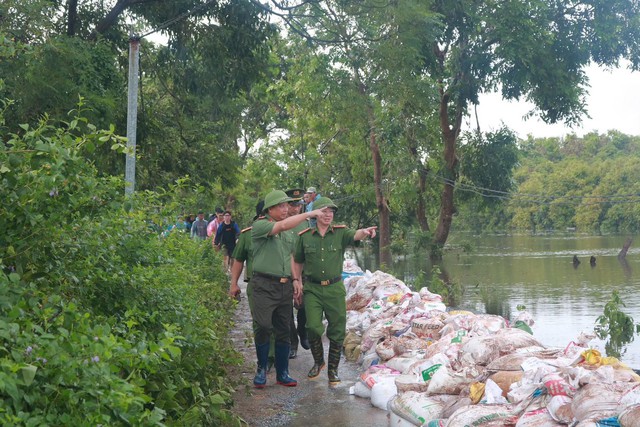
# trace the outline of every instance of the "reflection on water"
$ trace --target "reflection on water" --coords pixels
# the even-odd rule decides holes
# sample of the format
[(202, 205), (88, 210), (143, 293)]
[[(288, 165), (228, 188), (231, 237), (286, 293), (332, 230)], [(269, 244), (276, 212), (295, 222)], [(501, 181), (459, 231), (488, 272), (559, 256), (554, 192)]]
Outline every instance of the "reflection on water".
[[(534, 335), (545, 345), (564, 347), (582, 331), (593, 331), (597, 317), (603, 314), (604, 306), (611, 298), (613, 291), (617, 289), (625, 306), (621, 309), (640, 324), (640, 248), (632, 245), (623, 261), (616, 258), (628, 236), (536, 235), (502, 235), (476, 236), (469, 234), (451, 235), (448, 244), (454, 246), (468, 245), (475, 249), (470, 253), (447, 253), (440, 267), (450, 281), (460, 284), (464, 292), (458, 304), (460, 308), (501, 315), (509, 319), (517, 314), (520, 304), (537, 320), (533, 328)], [(400, 258), (393, 267), (392, 273), (410, 285), (421, 272), (431, 280), (431, 265), (423, 254)], [(622, 360), (636, 368), (640, 368), (640, 338), (636, 339), (622, 349)], [(361, 254), (360, 264), (371, 270), (375, 269), (370, 256)], [(604, 352), (605, 343), (595, 339), (592, 343)], [(574, 267), (573, 255), (581, 262)], [(595, 256), (595, 265), (591, 266), (590, 259)]]

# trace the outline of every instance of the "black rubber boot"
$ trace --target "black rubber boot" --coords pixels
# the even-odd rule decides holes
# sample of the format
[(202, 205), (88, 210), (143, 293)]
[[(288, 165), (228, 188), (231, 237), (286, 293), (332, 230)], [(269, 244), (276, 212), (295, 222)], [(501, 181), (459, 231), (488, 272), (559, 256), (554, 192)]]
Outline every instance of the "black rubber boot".
[(258, 363), (257, 371), (254, 378), (253, 383), (256, 388), (263, 388), (266, 386), (267, 376), (267, 371), (268, 357), (270, 346), (269, 342), (265, 344), (256, 344), (256, 352)]
[(289, 387), (293, 387), (297, 386), (297, 381), (289, 376), (288, 371), (288, 365), (290, 350), (290, 344), (276, 343), (275, 352), (275, 358), (276, 376), (277, 384)]
[(336, 342), (330, 340), (330, 344), (328, 358), (328, 377), (330, 385), (334, 385), (339, 384), (341, 380), (338, 376), (338, 368), (340, 361), (342, 349), (342, 345)]
[(298, 348), (299, 341), (297, 332), (296, 327), (294, 313), (292, 308), (290, 323), (290, 353), (289, 358), (291, 359), (296, 357)]
[(306, 322), (306, 310), (303, 304), (298, 310), (297, 319), (298, 324), (297, 325), (297, 332), (300, 339), (300, 344), (305, 350), (309, 350), (310, 346), (309, 341), (307, 337)]
[(310, 341), (310, 347), (311, 351), (314, 361), (314, 365), (310, 370), (308, 374), (308, 379), (314, 379), (318, 377), (321, 371), (325, 366), (324, 357), (323, 355), (324, 351), (322, 342), (321, 338), (319, 338)]

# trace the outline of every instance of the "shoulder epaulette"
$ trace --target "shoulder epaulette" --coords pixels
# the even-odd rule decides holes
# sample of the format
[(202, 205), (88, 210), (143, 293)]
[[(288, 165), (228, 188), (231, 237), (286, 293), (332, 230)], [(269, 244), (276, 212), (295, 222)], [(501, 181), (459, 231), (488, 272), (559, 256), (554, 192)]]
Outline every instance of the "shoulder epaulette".
[(337, 228), (341, 229), (343, 228), (347, 228), (347, 226), (345, 225), (334, 225), (333, 228)]
[(313, 229), (310, 227), (308, 228), (307, 228), (299, 232), (298, 233), (299, 236)]
[(243, 233), (252, 229), (252, 226), (245, 228), (241, 230), (241, 233)]

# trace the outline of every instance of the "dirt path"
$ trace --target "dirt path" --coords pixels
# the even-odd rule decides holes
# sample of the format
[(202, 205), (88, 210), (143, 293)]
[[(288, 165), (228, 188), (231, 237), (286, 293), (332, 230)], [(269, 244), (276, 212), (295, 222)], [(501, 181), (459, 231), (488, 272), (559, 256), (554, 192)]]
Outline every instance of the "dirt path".
[[(289, 368), (291, 376), (298, 380), (298, 387), (284, 387), (276, 384), (275, 369), (269, 374), (266, 388), (260, 390), (253, 388), (252, 382), (255, 371), (255, 352), (251, 330), (251, 320), (245, 290), (246, 284), (241, 284), (242, 298), (236, 310), (234, 318), (236, 326), (232, 337), (238, 349), (243, 353), (245, 360), (243, 367), (236, 373), (246, 385), (238, 390), (234, 395), (234, 412), (244, 419), (249, 426), (264, 427), (287, 426), (329, 426), (333, 427), (364, 426), (387, 426), (389, 422), (387, 412), (372, 406), (369, 400), (350, 395), (349, 390), (358, 378), (357, 365), (342, 358), (339, 374), (342, 381), (338, 386), (329, 387), (325, 368), (318, 379), (308, 381), (307, 374), (313, 362), (310, 351), (298, 347), (298, 358), (290, 360)], [(328, 348), (328, 341), (325, 341), (325, 354)]]

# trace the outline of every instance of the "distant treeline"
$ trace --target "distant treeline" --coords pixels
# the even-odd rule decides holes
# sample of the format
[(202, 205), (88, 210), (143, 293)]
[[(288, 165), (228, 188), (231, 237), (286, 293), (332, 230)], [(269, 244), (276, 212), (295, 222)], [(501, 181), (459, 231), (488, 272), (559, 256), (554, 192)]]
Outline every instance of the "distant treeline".
[(574, 228), (579, 231), (622, 232), (637, 232), (640, 224), (640, 137), (627, 135), (613, 130), (605, 134), (589, 133), (582, 137), (571, 135), (561, 138), (529, 138), (518, 142), (518, 163), (513, 172), (513, 190), (506, 192), (496, 192), (489, 188), (476, 187), (472, 185), (458, 186), (459, 203), (459, 214), (455, 222), (456, 229), (494, 229), (563, 230)]

